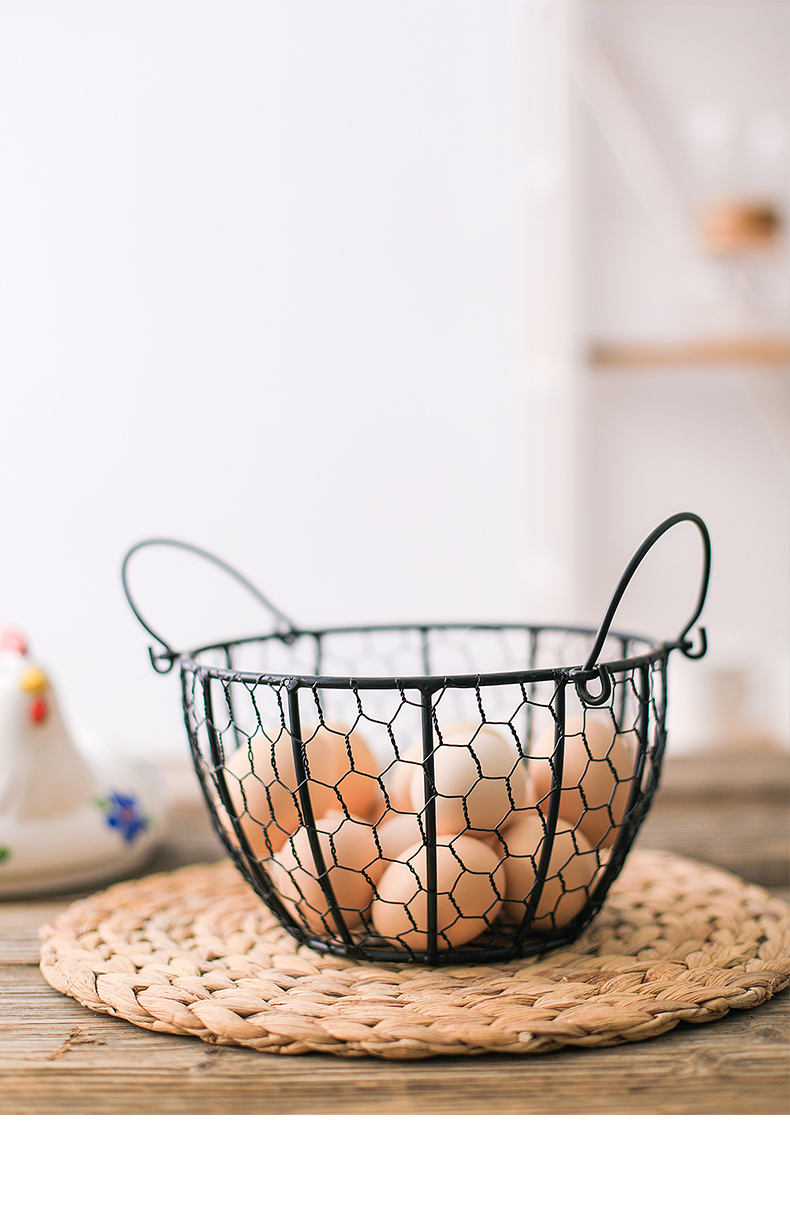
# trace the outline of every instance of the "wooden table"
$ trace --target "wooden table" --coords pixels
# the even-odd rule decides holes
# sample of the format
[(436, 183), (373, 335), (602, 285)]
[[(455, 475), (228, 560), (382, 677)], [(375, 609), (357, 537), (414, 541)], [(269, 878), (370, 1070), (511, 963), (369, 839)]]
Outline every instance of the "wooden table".
[[(157, 1034), (88, 1010), (49, 987), (39, 972), (39, 926), (53, 918), (73, 897), (63, 896), (0, 903), (0, 1114), (432, 1114), (762, 1114), (790, 1113), (790, 994), (786, 991), (756, 1010), (730, 1013), (720, 1020), (696, 1027), (682, 1023), (666, 1035), (639, 1043), (599, 1049), (568, 1048), (542, 1056), (446, 1058), (394, 1065), (374, 1058), (346, 1060), (330, 1056), (277, 1057), (239, 1048), (212, 1046), (189, 1037)], [(727, 868), (789, 899), (788, 791), (790, 759), (783, 754), (764, 754), (669, 761), (652, 811), (638, 838), (642, 846), (667, 849)], [(225, 856), (200, 803), (191, 771), (181, 768), (169, 771), (177, 799), (171, 835), (144, 874)]]

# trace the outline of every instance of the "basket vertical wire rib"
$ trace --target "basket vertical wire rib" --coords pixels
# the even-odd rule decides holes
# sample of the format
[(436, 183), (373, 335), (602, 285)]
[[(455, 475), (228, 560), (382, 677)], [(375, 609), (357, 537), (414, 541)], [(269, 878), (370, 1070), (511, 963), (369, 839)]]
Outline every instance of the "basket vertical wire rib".
[[(598, 630), (542, 625), (377, 625), (307, 631), (298, 629), (251, 587), (275, 617), (275, 631), (177, 654), (148, 626), (131, 599), (126, 576), (130, 556), (148, 544), (172, 544), (205, 556), (200, 549), (169, 541), (149, 541), (133, 547), (124, 563), (124, 589), (137, 618), (163, 648), (150, 651), (153, 667), (163, 673), (179, 662), (182, 706), (193, 762), (216, 831), (242, 875), (294, 939), (314, 949), (370, 962), (483, 963), (540, 953), (574, 940), (595, 916), (622, 867), (658, 786), (666, 741), (668, 655), (676, 648), (691, 658), (703, 656), (708, 642), (702, 628), (697, 652), (688, 636), (704, 605), (710, 566), (708, 531), (698, 516), (681, 512), (654, 530), (629, 563)], [(443, 797), (436, 780), (436, 751), (458, 743), (476, 763), (479, 781), (486, 777), (474, 747), (477, 732), (492, 726), (511, 740), (517, 763), (504, 779), (511, 814), (494, 827), (491, 844), (508, 864), (508, 822), (523, 813), (513, 789), (517, 767), (533, 770), (533, 741), (541, 719), (554, 736), (549, 758), (550, 789), (537, 804), (543, 835), (532, 858), (534, 881), (522, 901), (522, 918), (508, 917), (492, 870), (487, 876), (498, 900), (494, 916), (472, 940), (455, 945), (439, 920), (438, 852), (449, 844), (461, 874), (468, 873), (451, 839), (439, 832), (436, 807)], [(367, 822), (381, 856), (380, 825), (393, 811), (388, 774), (406, 760), (421, 781), (421, 811), (415, 806), (425, 859), (424, 882), (411, 867), (427, 908), (423, 931), (405, 903), (405, 913), (425, 940), (417, 949), (400, 933), (377, 934), (365, 912), (352, 922), (333, 885), (333, 870), (342, 866), (332, 832), (326, 845), (314, 794), (324, 790), (346, 823), (357, 823), (344, 797), (346, 777), (375, 778), (384, 804), (384, 816)], [(660, 643), (610, 630), (613, 614), (635, 569), (661, 534), (683, 520), (692, 520), (703, 537), (703, 576), (694, 616), (677, 640)], [(583, 776), (570, 789), (563, 776), (570, 733), (570, 705), (591, 765), (607, 762), (613, 785), (605, 809), (610, 829), (593, 847), (596, 871), (584, 888), (583, 903), (564, 924), (555, 919), (568, 885), (551, 861), (560, 830), (584, 837), (584, 828), (562, 817), (563, 792), (577, 790), (584, 812), (604, 807), (587, 803)], [(306, 834), (311, 876), (324, 901), (319, 914), (301, 898), (293, 867), (287, 896), (273, 882), (299, 830)], [(321, 729), (341, 737), (350, 768), (331, 784), (311, 776), (312, 741)], [(627, 778), (614, 765), (612, 749), (595, 759), (587, 742), (589, 721), (602, 719), (633, 746), (633, 761)], [(274, 743), (281, 738), (287, 743), (296, 780), (288, 792), (299, 823), (284, 832), (271, 799), (284, 785)], [(249, 775), (264, 786), (271, 814), (261, 822), (248, 811), (243, 774), (232, 791), (228, 763), (234, 756), (249, 764)], [(488, 657), (492, 638), (502, 651), (500, 668), (437, 674), (449, 648), (477, 662)], [(376, 775), (356, 769), (353, 737), (378, 741)], [(340, 672), (361, 641), (367, 657), (373, 649), (376, 674), (348, 675)], [(539, 930), (536, 921), (550, 873), (562, 892)], [(446, 732), (456, 712), (476, 733), (455, 743)], [(618, 789), (630, 782), (621, 818), (612, 812)], [(517, 638), (523, 650), (522, 669), (513, 669), (511, 644)], [(467, 829), (477, 836), (467, 807), (472, 788), (462, 800)], [(253, 752), (253, 739), (263, 737), (264, 756), (266, 768)], [(593, 647), (586, 661), (557, 657)], [(359, 870), (377, 895), (378, 886), (368, 865)], [(411, 671), (400, 675), (401, 646), (407, 650)], [(415, 734), (420, 754), (409, 757), (409, 737)]]

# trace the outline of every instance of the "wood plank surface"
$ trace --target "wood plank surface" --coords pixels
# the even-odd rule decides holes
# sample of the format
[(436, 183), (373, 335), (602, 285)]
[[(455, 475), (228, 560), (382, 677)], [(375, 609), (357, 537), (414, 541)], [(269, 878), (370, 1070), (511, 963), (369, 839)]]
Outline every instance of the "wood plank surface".
[(0, 1083), (4, 1113), (61, 1114), (548, 1114), (786, 1114), (790, 1106), (787, 1055), (789, 1012), (786, 992), (755, 1011), (730, 1013), (716, 1022), (697, 1027), (683, 1026), (644, 1043), (594, 1050), (570, 1049), (524, 1058), (485, 1056), (398, 1063), (317, 1055), (281, 1057), (144, 1031), (121, 1020), (94, 1014), (38, 982), (36, 969), (26, 968), (11, 981), (0, 972), (4, 1005), (0, 1025)]
[[(697, 1026), (682, 1023), (661, 1037), (612, 1048), (572, 1049), (523, 1058), (484, 1056), (390, 1063), (372, 1058), (346, 1059), (324, 1055), (276, 1056), (146, 1031), (122, 1020), (96, 1014), (50, 988), (38, 970), (39, 927), (56, 916), (73, 897), (67, 896), (0, 902), (0, 1112), (4, 1114), (696, 1114), (787, 1114), (790, 1110), (790, 993), (784, 992), (754, 1011), (733, 1011), (718, 1021)], [(779, 759), (770, 774), (753, 759), (751, 771), (739, 760), (736, 775), (699, 764), (667, 770), (666, 782), (638, 839), (642, 845), (666, 848), (724, 866), (768, 887), (788, 900), (788, 760)], [(178, 801), (169, 838), (143, 874), (224, 856), (188, 772), (174, 776)]]

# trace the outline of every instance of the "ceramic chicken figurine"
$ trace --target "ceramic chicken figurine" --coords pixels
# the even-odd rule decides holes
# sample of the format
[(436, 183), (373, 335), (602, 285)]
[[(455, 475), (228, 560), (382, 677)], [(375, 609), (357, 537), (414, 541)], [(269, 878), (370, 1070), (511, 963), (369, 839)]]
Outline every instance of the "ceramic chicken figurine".
[(161, 838), (168, 800), (166, 791), (153, 770), (119, 755), (89, 759), (76, 747), (64, 723), (53, 687), (45, 672), (29, 658), (25, 639), (17, 632), (6, 630), (0, 634), (0, 898), (76, 888), (115, 879), (141, 866)]

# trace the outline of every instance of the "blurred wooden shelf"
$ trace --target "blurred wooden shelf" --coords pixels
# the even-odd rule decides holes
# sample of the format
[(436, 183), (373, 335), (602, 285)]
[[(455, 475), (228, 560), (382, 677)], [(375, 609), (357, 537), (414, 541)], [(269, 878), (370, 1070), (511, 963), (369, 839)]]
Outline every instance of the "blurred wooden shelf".
[(682, 855), (725, 868), (747, 880), (767, 887), (787, 900), (790, 890), (790, 753), (784, 750), (759, 749), (735, 751), (718, 750), (693, 755), (666, 757), (658, 792), (636, 842), (645, 847), (669, 849)]
[(667, 367), (737, 365), (780, 367), (790, 366), (790, 339), (776, 337), (763, 339), (704, 340), (662, 344), (612, 343), (594, 343), (589, 350), (589, 363), (596, 367)]
[(696, 803), (703, 803), (705, 798), (722, 794), (735, 795), (750, 794), (764, 798), (778, 798), (790, 803), (790, 751), (780, 748), (767, 747), (736, 750), (715, 748), (709, 751), (678, 755), (668, 754), (663, 763), (660, 790), (664, 797), (692, 797)]

